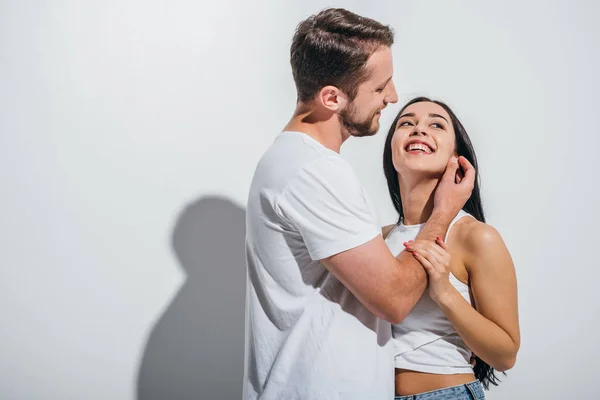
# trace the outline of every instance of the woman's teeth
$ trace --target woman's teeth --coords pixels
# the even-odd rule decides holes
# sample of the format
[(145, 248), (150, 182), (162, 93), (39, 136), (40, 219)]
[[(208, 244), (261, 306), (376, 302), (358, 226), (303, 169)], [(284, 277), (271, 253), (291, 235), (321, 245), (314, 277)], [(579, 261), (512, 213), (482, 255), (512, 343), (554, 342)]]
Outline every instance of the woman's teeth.
[(424, 144), (420, 143), (414, 143), (407, 146), (407, 151), (415, 151), (419, 150), (429, 154), (433, 152), (432, 151), (430, 147)]

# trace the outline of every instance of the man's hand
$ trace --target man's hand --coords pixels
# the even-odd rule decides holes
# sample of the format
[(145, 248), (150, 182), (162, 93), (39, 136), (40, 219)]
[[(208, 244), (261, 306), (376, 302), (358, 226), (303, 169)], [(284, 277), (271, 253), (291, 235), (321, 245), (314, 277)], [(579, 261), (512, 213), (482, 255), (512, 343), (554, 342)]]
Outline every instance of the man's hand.
[(456, 216), (470, 197), (473, 189), (476, 175), (474, 167), (471, 164), (465, 157), (460, 156), (457, 160), (454, 156), (449, 161), (445, 172), (436, 189), (434, 200), (434, 212), (440, 212), (452, 217)]

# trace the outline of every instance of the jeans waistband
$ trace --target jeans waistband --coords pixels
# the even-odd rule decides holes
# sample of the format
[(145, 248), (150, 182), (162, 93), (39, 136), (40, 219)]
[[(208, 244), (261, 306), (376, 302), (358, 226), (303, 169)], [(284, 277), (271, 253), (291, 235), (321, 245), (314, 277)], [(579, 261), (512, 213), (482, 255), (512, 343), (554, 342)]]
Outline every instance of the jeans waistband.
[(479, 380), (456, 386), (411, 395), (401, 396), (395, 396), (395, 400), (452, 400), (456, 398), (462, 399), (466, 395), (470, 395), (476, 400), (485, 399), (483, 388)]

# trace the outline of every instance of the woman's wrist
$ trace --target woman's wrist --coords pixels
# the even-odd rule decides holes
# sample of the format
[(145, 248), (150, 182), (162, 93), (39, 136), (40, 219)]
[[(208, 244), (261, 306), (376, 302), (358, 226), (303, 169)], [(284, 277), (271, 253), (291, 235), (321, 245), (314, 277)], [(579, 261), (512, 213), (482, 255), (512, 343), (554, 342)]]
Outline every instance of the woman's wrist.
[(453, 285), (448, 282), (447, 288), (443, 291), (435, 296), (434, 301), (439, 305), (442, 310), (447, 309), (451, 309), (463, 298)]

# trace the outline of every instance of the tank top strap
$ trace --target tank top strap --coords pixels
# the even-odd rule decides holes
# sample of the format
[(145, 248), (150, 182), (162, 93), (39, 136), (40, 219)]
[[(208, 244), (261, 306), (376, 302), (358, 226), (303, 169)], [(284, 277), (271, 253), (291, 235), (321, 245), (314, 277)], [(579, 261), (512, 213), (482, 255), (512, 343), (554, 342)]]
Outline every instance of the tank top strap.
[(451, 222), (448, 228), (444, 241), (447, 241), (449, 234), (452, 228), (455, 224), (457, 222), (462, 218), (466, 216), (471, 216), (470, 214), (465, 211), (461, 209), (455, 217)]

